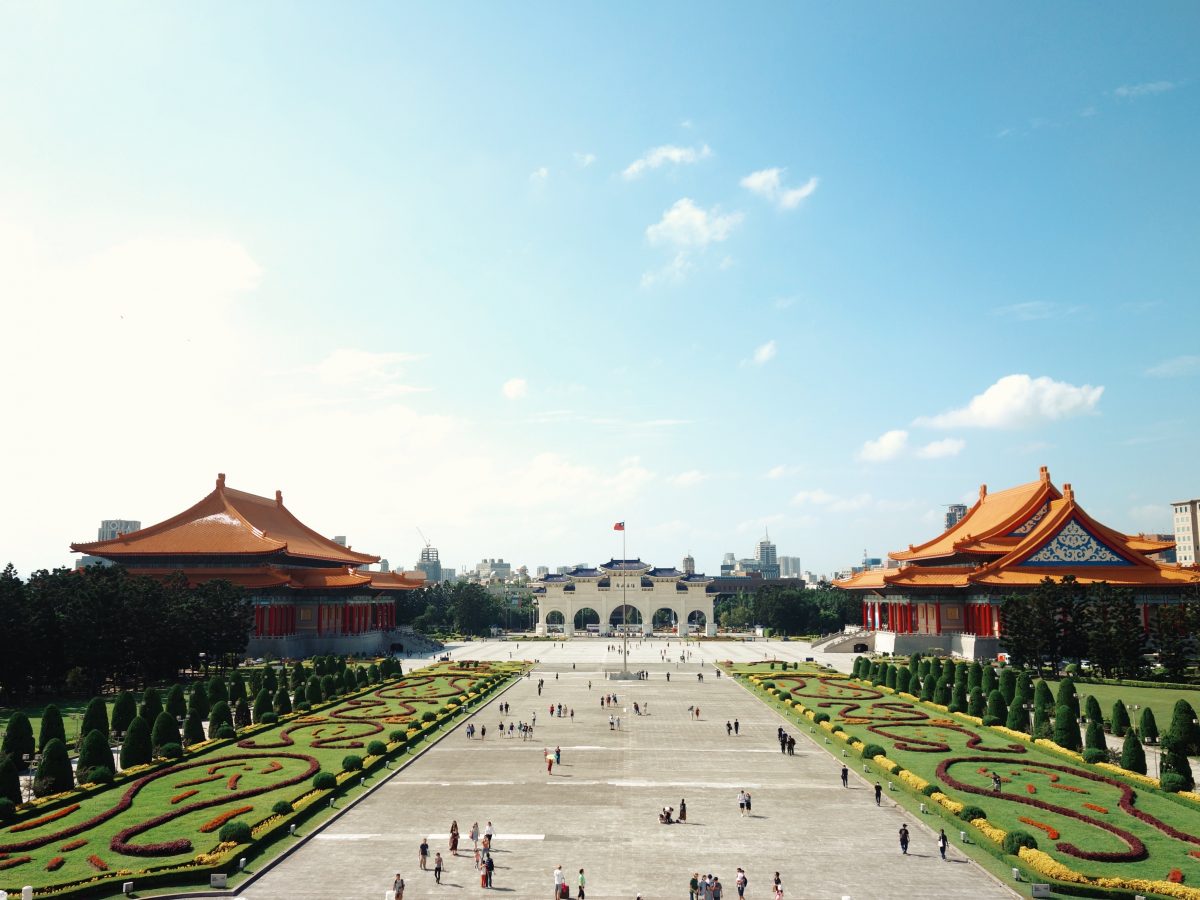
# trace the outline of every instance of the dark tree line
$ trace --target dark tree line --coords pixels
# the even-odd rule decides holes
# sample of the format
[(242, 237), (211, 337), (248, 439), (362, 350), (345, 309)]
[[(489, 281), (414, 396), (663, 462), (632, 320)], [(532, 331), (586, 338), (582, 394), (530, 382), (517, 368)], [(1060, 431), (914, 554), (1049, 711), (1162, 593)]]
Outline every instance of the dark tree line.
[(452, 632), (467, 635), (485, 636), (492, 627), (506, 627), (509, 610), (503, 598), (494, 595), (480, 584), (465, 582), (443, 582), (431, 584), (421, 589), (401, 593), (396, 600), (397, 623), (403, 625), (410, 625), (418, 631), (429, 633)]
[(839, 630), (845, 625), (861, 621), (861, 600), (851, 592), (828, 587), (812, 589), (764, 584), (751, 594), (742, 593), (718, 599), (714, 605), (714, 614), (720, 626), (730, 628), (767, 627), (777, 633), (789, 635), (824, 634)]
[(80, 570), (40, 570), (22, 582), (11, 563), (0, 574), (0, 630), (4, 637), (4, 652), (0, 654), (0, 697), (11, 699), (38, 693), (96, 694), (106, 685), (138, 685), (175, 676), (180, 670), (196, 667), (203, 652), (209, 664), (221, 666), (244, 653), (253, 619), (253, 608), (241, 588), (224, 581), (209, 582), (192, 588), (180, 574), (165, 582), (129, 572), (118, 566), (95, 566)]
[(1116, 587), (1103, 582), (1084, 586), (1068, 575), (1058, 582), (1046, 577), (1031, 593), (1004, 597), (1001, 609), (1003, 642), (1015, 665), (1060, 671), (1065, 664), (1086, 659), (1105, 677), (1139, 675), (1147, 666), (1145, 653), (1153, 650), (1168, 677), (1179, 679), (1196, 660), (1197, 650), (1196, 632), (1200, 627), (1200, 591), (1194, 590), (1177, 604), (1151, 607), (1150, 640), (1146, 638), (1140, 607), (1131, 589)]

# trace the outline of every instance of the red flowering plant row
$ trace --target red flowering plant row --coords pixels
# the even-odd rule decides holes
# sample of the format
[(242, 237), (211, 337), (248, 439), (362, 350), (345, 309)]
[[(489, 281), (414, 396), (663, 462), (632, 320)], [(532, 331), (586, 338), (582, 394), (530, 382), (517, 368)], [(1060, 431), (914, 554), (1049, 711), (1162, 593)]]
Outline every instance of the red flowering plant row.
[(203, 833), (210, 833), (216, 831), (227, 822), (244, 814), (253, 810), (253, 805), (248, 805), (235, 808), (222, 813), (200, 826), (199, 831)]
[(11, 827), (9, 830), (15, 833), (33, 829), (57, 820), (71, 814), (79, 809), (79, 804), (76, 803), (38, 818), (25, 821)]

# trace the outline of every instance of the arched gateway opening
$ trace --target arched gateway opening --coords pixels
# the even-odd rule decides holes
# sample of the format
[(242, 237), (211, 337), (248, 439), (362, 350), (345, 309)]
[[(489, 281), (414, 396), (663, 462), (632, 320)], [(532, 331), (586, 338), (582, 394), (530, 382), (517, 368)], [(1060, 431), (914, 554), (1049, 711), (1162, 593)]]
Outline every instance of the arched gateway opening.
[(599, 631), (600, 617), (597, 611), (589, 607), (584, 607), (576, 612), (574, 619), (574, 627), (577, 632), (597, 633)]
[(642, 617), (641, 613), (636, 607), (627, 604), (616, 607), (610, 617), (609, 624), (619, 634), (623, 627), (633, 633), (641, 633)]
[(696, 610), (689, 614), (687, 620), (690, 631), (704, 633), (707, 625), (707, 618), (704, 612)]
[(558, 610), (552, 610), (546, 614), (546, 627), (548, 632), (557, 633), (564, 633), (565, 618), (564, 614)]
[(672, 633), (676, 631), (678, 621), (678, 617), (674, 610), (667, 607), (660, 607), (654, 611), (652, 618), (652, 630), (655, 632), (667, 632)]

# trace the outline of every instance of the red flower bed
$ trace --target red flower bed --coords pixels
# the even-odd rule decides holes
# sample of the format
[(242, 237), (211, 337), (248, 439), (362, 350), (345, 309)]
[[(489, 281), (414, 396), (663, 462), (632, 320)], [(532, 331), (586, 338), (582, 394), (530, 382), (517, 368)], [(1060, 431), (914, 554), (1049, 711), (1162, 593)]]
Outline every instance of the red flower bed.
[(1200, 851), (1189, 851), (1189, 856), (1200, 859)]
[(280, 770), (283, 766), (276, 761), (272, 760), (269, 765), (260, 771), (260, 774), (268, 774)]
[(213, 765), (208, 768), (208, 774), (213, 775), (222, 769), (232, 767), (239, 767), (244, 764), (239, 761), (232, 761)]
[(1026, 783), (1026, 789), (1027, 793), (1032, 794), (1036, 794), (1036, 787), (1031, 783)]
[(49, 861), (46, 866), (46, 870), (52, 872), (58, 870), (65, 862), (65, 858), (61, 856), (56, 856)]
[(1039, 829), (1045, 832), (1050, 840), (1058, 840), (1060, 833), (1054, 827), (1025, 816), (1020, 816), (1019, 821)]
[(1050, 787), (1060, 790), (1081, 794), (1089, 794), (1090, 792), (1085, 789), (1074, 786), (1055, 783)]
[(242, 777), (241, 773), (232, 775), (228, 780), (227, 789), (230, 790), (236, 790), (238, 783)]
[(1106, 814), (1110, 811), (1106, 808), (1086, 801), (1083, 805), (1084, 807), (1103, 814)]
[(59, 848), (61, 852), (68, 852), (84, 846), (89, 842), (85, 839), (76, 839), (66, 844)]
[[(964, 727), (945, 720), (932, 721), (904, 722), (890, 722), (865, 726), (866, 730), (893, 742), (897, 750), (905, 751), (937, 753), (948, 753), (951, 749), (949, 744), (936, 738), (908, 735), (901, 735), (894, 733), (897, 729), (920, 728), (936, 728), (957, 733), (966, 736), (966, 748), (983, 752), (1023, 754), (1028, 751), (1023, 745), (1014, 743), (993, 747), (982, 747), (983, 737)], [(842, 721), (850, 721), (843, 713)], [(985, 766), (980, 773), (982, 774), (989, 770)], [(862, 719), (857, 721), (866, 722), (871, 720)]]
[(1178, 868), (1172, 868), (1166, 879), (1170, 882), (1180, 884), (1184, 883), (1185, 877), (1183, 872)]
[(195, 789), (190, 789), (175, 796), (170, 799), (170, 803), (173, 805), (177, 804), (190, 797), (195, 795), (200, 792)]
[(0, 861), (0, 870), (5, 870), (22, 865), (31, 861), (33, 857), (27, 856), (18, 856), (20, 857), (6, 858)]
[(15, 833), (33, 829), (71, 814), (79, 809), (79, 804), (73, 804), (38, 818), (23, 822), (17, 825), (12, 826), (9, 831)]
[(93, 854), (88, 857), (89, 864), (99, 871), (107, 871), (109, 867), (105, 862), (96, 855)]
[(216, 780), (220, 780), (223, 776), (219, 774), (213, 774), (207, 776), (184, 781), (176, 784), (175, 788), (182, 788), (211, 782)]
[(200, 826), (199, 830), (203, 833), (210, 833), (217, 830), (228, 821), (252, 810), (254, 806), (243, 806), (225, 812), (217, 816)]

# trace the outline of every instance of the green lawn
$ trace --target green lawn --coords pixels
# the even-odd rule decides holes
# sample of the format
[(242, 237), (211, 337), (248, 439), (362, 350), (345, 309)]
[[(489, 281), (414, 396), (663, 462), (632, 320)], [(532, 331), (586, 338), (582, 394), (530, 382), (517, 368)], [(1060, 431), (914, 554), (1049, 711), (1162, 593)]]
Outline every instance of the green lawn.
[[(56, 702), (62, 714), (68, 745), (73, 752), (83, 714), (89, 701), (85, 699), (56, 700), (34, 706), (12, 707), (0, 707), (0, 730), (6, 729), (8, 721), (12, 714), (18, 710), (25, 713), (29, 718), (32, 726), (35, 742), (40, 732), (42, 711), (49, 702)], [(109, 696), (106, 700), (110, 718), (115, 697)]]
[[(342, 772), (342, 761), (348, 754), (367, 756), (366, 744), (376, 739), (387, 743), (391, 732), (416, 729), (424, 712), (438, 712), (475, 688), (483, 677), (509, 677), (520, 671), (520, 663), (494, 663), (473, 670), (446, 663), (354, 694), (316, 710), (309, 716), (287, 716), (278, 725), (252, 733), (235, 743), (223, 745), (79, 801), (77, 810), (57, 804), (46, 807), (51, 814), (67, 808), (67, 814), (31, 828), (27, 819), (0, 830), (0, 888), (11, 892), (28, 883), (36, 888), (73, 882), (98, 874), (92, 856), (106, 864), (111, 872), (135, 873), (146, 869), (182, 863), (217, 847), (217, 828), (207, 828), (220, 814), (242, 809), (235, 817), (252, 825), (270, 817), (275, 803), (297, 801), (312, 790), (315, 771)], [(147, 830), (126, 836), (127, 851), (112, 848), (118, 833), (172, 812), (178, 813)], [(137, 851), (138, 847), (186, 839), (187, 846)], [(7, 869), (3, 863), (25, 857), (30, 859)], [(57, 870), (47, 871), (61, 857)], [(132, 801), (123, 809), (123, 797)]]
[[(854, 680), (812, 667), (783, 673), (763, 664), (732, 667), (735, 675), (761, 675), (811, 710), (825, 712), (854, 739), (882, 747), (888, 759), (923, 779), (937, 785), (954, 800), (983, 808), (991, 824), (1006, 831), (1021, 830), (1034, 834), (1040, 848), (1071, 869), (1092, 877), (1120, 876), (1164, 881), (1172, 868), (1180, 868), (1189, 884), (1200, 882), (1200, 860), (1191, 855), (1200, 844), (1176, 837), (1120, 809), (1129, 788), (1110, 774), (943, 712), (930, 704), (914, 703)], [(1200, 836), (1200, 806), (1184, 803), (1139, 785), (1133, 801), (1137, 809), (1186, 834)], [(881, 781), (892, 780), (898, 791), (913, 806), (925, 799), (905, 788), (897, 776), (877, 774)], [(1084, 859), (1068, 851), (1071, 843), (1087, 853), (1127, 854), (1127, 859), (1107, 860)], [(796, 712), (758, 687), (756, 694), (796, 718)], [(991, 793), (991, 774), (998, 773), (1003, 780), (1001, 794)], [(848, 745), (832, 735), (828, 748), (839, 755)], [(1119, 829), (1133, 836), (1132, 845), (1109, 828)], [(1146, 849), (1145, 859), (1138, 859), (1137, 841)], [(1057, 809), (1039, 808), (1032, 803), (1046, 803)], [(814, 727), (807, 718), (801, 717), (802, 726)], [(816, 737), (828, 733), (816, 726)], [(940, 775), (938, 769), (943, 762), (949, 763)], [(860, 754), (850, 749), (852, 760)]]
[[(1135, 687), (1098, 684), (1075, 683), (1082, 711), (1088, 695), (1096, 696), (1106, 720), (1110, 719), (1114, 702), (1119, 699), (1128, 706), (1136, 704), (1143, 708), (1149, 706), (1153, 711), (1160, 733), (1165, 732), (1170, 723), (1174, 704), (1181, 699), (1188, 701), (1196, 709), (1200, 700), (1200, 689), (1192, 690)], [(1057, 697), (1058, 682), (1047, 680), (1048, 685)], [(1140, 713), (1131, 711), (1130, 720), (1136, 727)]]

